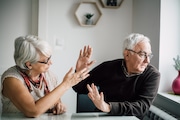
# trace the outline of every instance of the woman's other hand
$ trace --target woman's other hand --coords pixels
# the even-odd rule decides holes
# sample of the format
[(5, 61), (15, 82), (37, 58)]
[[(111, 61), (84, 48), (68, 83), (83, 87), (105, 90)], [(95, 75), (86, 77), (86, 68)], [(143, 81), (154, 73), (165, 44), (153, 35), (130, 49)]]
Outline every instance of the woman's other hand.
[(54, 113), (52, 114), (59, 115), (57, 114), (62, 114), (66, 112), (66, 107), (62, 102), (58, 102), (54, 107), (52, 112)]

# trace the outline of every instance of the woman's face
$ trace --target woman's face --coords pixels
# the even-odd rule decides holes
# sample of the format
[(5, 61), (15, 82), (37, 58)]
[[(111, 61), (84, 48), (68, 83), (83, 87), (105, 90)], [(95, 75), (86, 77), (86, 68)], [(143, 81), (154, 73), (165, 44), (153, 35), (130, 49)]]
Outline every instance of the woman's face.
[(47, 57), (43, 55), (40, 55), (40, 59), (35, 63), (32, 64), (32, 70), (38, 74), (43, 73), (47, 71), (48, 71), (49, 68), (52, 63), (51, 60), (51, 56)]

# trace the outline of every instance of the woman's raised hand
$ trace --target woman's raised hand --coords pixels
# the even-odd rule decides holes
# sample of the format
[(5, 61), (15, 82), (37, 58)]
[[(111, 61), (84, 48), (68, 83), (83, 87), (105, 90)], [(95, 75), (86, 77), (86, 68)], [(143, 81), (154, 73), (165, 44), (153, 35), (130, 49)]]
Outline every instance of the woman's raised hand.
[(79, 70), (81, 71), (75, 72), (74, 71), (72, 67), (66, 74), (63, 80), (63, 83), (67, 83), (65, 84), (69, 87), (71, 87), (75, 85), (81, 81), (85, 79), (89, 76), (89, 70), (86, 68)]

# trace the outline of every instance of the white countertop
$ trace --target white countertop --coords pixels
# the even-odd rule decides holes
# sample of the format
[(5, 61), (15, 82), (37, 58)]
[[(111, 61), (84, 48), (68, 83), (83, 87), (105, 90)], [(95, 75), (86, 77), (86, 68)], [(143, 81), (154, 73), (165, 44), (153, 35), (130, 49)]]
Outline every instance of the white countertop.
[(161, 93), (157, 93), (175, 102), (180, 104), (180, 95), (175, 95), (174, 93), (170, 92), (171, 93), (159, 92)]
[(44, 114), (43, 114), (40, 116), (36, 118), (28, 118), (24, 116), (25, 115), (19, 113), (13, 114), (8, 113), (6, 114), (2, 114), (0, 118), (0, 120), (140, 120), (137, 117), (133, 116), (110, 116), (104, 113), (72, 113), (74, 114), (67, 113), (60, 115)]

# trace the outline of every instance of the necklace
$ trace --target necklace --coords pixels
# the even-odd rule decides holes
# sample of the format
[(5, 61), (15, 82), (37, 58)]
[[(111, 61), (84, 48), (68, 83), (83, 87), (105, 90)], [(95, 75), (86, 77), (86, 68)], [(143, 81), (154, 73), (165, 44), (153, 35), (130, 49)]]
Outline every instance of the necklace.
[(29, 80), (33, 85), (34, 86), (37, 88), (41, 87), (40, 86), (40, 79), (42, 75), (40, 73), (40, 75), (37, 80), (32, 80), (29, 76)]
[(17, 70), (19, 70), (19, 72), (24, 79), (24, 81), (30, 93), (31, 92), (34, 90), (31, 88), (31, 84), (29, 83), (32, 83), (32, 85), (39, 89), (42, 89), (43, 82), (44, 83), (44, 87), (45, 85), (44, 90), (44, 94), (48, 94), (50, 92), (48, 86), (48, 85), (45, 79), (43, 74), (40, 74), (39, 79), (39, 80), (34, 81), (30, 78), (28, 74), (19, 67), (17, 65)]

